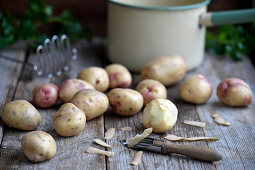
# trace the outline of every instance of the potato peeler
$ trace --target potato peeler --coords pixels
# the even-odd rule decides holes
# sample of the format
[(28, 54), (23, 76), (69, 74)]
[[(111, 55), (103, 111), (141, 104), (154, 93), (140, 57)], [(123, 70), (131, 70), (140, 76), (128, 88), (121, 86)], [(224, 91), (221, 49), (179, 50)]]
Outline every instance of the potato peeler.
[(184, 145), (174, 144), (166, 140), (162, 141), (151, 138), (145, 138), (139, 143), (133, 146), (129, 146), (126, 141), (127, 140), (120, 140), (121, 144), (130, 149), (142, 150), (159, 153), (168, 155), (174, 153), (179, 154), (203, 161), (210, 161), (208, 162), (218, 161), (222, 159), (222, 155), (215, 150), (211, 148), (207, 148), (190, 145)]
[(73, 48), (74, 49), (71, 49), (70, 42), (69, 38), (65, 35), (62, 35), (60, 38), (56, 35), (54, 35), (51, 40), (48, 38), (44, 41), (44, 45), (40, 45), (37, 47), (36, 54), (36, 62), (32, 64), (29, 65), (31, 65), (38, 76), (45, 76), (49, 78), (62, 76), (63, 72), (70, 70), (71, 66), (71, 61), (73, 61), (77, 60), (77, 49)]

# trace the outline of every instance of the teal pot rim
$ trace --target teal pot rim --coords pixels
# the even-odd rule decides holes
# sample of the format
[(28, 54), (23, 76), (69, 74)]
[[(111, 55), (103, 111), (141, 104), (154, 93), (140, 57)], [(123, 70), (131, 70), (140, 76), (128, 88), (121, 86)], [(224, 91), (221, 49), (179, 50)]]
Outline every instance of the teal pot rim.
[(149, 10), (185, 10), (197, 8), (201, 7), (206, 6), (210, 3), (211, 0), (204, 0), (203, 2), (195, 3), (190, 5), (174, 6), (143, 6), (127, 4), (119, 2), (117, 2), (114, 0), (108, 0), (109, 3), (112, 3), (120, 6), (133, 8)]

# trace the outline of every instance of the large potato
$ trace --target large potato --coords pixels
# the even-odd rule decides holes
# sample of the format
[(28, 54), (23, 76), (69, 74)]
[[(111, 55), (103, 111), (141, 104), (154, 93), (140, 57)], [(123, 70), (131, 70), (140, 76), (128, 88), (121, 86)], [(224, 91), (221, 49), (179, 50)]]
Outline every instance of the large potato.
[(138, 92), (134, 90), (130, 89), (116, 88), (114, 89), (112, 89), (108, 94), (109, 101), (112, 108), (115, 113), (121, 115), (126, 116), (130, 116), (135, 114), (140, 111), (143, 105), (143, 99), (142, 95)]
[(75, 94), (77, 92), (84, 89), (95, 89), (91, 84), (85, 81), (78, 79), (69, 79), (65, 81), (61, 84), (59, 91), (59, 96), (60, 100), (64, 103), (70, 102), (70, 101)]
[(184, 101), (195, 104), (201, 104), (207, 102), (210, 97), (212, 93), (212, 88), (211, 84), (206, 78), (206, 77), (200, 74), (195, 74), (185, 80), (180, 86), (179, 90), (180, 96)]
[(146, 105), (151, 101), (155, 99), (165, 99), (167, 96), (167, 91), (164, 85), (159, 82), (160, 81), (149, 79), (145, 79), (138, 84), (136, 88), (137, 91), (142, 94), (144, 101), (144, 105)]
[(54, 115), (53, 118), (54, 124), (54, 128), (59, 135), (64, 136), (72, 136), (76, 135), (82, 131), (84, 129), (86, 121), (85, 113), (74, 105), (75, 104), (69, 103), (65, 103), (67, 104), (62, 105)]
[(106, 73), (105, 69), (98, 67), (91, 67), (83, 70), (79, 73), (77, 78), (88, 82), (95, 87), (95, 89), (102, 92), (106, 91), (109, 87), (109, 78), (107, 72)]
[(177, 108), (176, 107), (170, 100), (164, 99), (157, 99), (153, 100), (149, 103), (146, 106), (143, 112), (142, 121), (145, 128), (153, 128), (153, 132), (159, 133), (163, 133), (166, 132), (172, 128), (175, 124), (177, 120), (178, 112)]
[(132, 77), (130, 73), (127, 68), (122, 65), (118, 64), (112, 64), (105, 67), (106, 72), (107, 71), (110, 81), (110, 88), (125, 88), (129, 87), (132, 81)]
[(107, 96), (103, 93), (96, 90), (90, 89), (84, 89), (86, 90), (82, 90), (76, 93), (72, 99), (71, 102), (83, 111), (84, 111), (87, 120), (89, 120), (95, 118), (103, 114), (107, 109), (109, 105), (109, 102)]
[(5, 106), (4, 106), (2, 114), (2, 118), (3, 122), (11, 127), (22, 130), (33, 130), (37, 128), (37, 127), (41, 122), (41, 116), (34, 106), (25, 100), (18, 100), (7, 103)]
[(21, 143), (21, 147), (23, 152), (28, 159), (33, 162), (40, 162), (51, 159), (56, 153), (57, 148), (56, 143), (53, 137), (47, 133), (42, 131), (33, 131), (26, 134), (22, 137)]
[(226, 105), (231, 106), (247, 106), (253, 103), (253, 94), (251, 89), (248, 84), (244, 82), (244, 81), (237, 78), (229, 78), (231, 79), (226, 79), (222, 81), (221, 82), (218, 86), (217, 89), (217, 95), (220, 100)]
[(153, 79), (158, 81), (167, 86), (170, 85), (171, 85), (183, 79), (186, 74), (187, 70), (187, 65), (185, 59), (181, 56), (162, 56), (164, 57), (160, 57), (154, 60), (149, 63), (142, 69), (141, 74), (142, 79)]
[(47, 108), (54, 105), (57, 102), (58, 98), (58, 87), (56, 85), (49, 83), (45, 84), (43, 84), (36, 87), (33, 91), (33, 104), (39, 107), (43, 108)]

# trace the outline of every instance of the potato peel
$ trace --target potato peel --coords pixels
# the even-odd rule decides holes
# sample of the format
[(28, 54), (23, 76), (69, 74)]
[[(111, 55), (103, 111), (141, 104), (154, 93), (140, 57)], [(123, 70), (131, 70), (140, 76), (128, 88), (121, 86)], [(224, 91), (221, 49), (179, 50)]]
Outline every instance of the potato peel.
[(205, 128), (206, 123), (202, 122), (192, 121), (188, 120), (184, 120), (183, 123), (187, 125), (195, 126), (203, 128), (204, 126)]
[(110, 157), (114, 156), (114, 152), (106, 151), (98, 149), (93, 147), (89, 147), (85, 152), (89, 154), (97, 154), (104, 155), (108, 157)]
[(108, 140), (109, 139), (110, 139), (114, 136), (115, 132), (115, 129), (114, 128), (110, 128), (106, 131), (105, 136), (104, 138)]
[(135, 155), (134, 159), (133, 160), (130, 164), (136, 166), (141, 163), (142, 156), (143, 152), (142, 151), (138, 151)]
[(99, 139), (94, 139), (94, 142), (99, 145), (105, 147), (109, 148), (113, 148), (117, 146), (115, 145), (111, 145)]
[(226, 126), (230, 126), (232, 124), (230, 122), (221, 117), (218, 113), (214, 112), (211, 114), (211, 116), (217, 124)]
[(137, 144), (152, 133), (152, 128), (149, 128), (145, 129), (141, 135), (137, 134), (135, 137), (131, 138), (129, 138), (126, 140), (128, 145), (131, 146), (133, 146)]
[(132, 127), (128, 126), (126, 126), (119, 129), (122, 131), (131, 131), (132, 129)]
[(219, 140), (219, 138), (215, 137), (192, 137), (188, 138), (184, 137), (181, 137), (174, 135), (169, 134), (164, 138), (170, 141), (204, 141), (204, 140), (208, 141), (212, 141)]

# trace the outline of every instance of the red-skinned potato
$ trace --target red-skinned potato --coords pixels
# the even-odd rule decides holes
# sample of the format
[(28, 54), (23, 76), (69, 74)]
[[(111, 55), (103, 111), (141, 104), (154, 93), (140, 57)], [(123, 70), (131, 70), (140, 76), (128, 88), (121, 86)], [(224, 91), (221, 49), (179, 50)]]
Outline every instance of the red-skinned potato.
[(151, 101), (155, 99), (165, 99), (167, 96), (167, 91), (165, 86), (158, 81), (156, 80), (148, 79), (146, 79), (142, 81), (137, 85), (136, 90), (143, 96), (144, 102), (144, 106), (150, 102)]
[(84, 89), (86, 90), (82, 90), (76, 93), (70, 102), (83, 111), (85, 111), (84, 112), (86, 116), (86, 120), (90, 120), (99, 116), (103, 114), (107, 109), (109, 105), (109, 101), (106, 95), (103, 93), (93, 89)]
[(248, 84), (243, 81), (243, 80), (236, 78), (230, 78), (222, 81), (220, 83), (217, 88), (217, 95), (220, 100), (226, 105), (231, 106), (247, 106), (253, 103), (253, 94), (251, 89)]
[(33, 104), (36, 106), (43, 108), (47, 108), (54, 105), (57, 102), (58, 98), (58, 87), (55, 85), (51, 83), (48, 83), (40, 85), (35, 88), (34, 87), (33, 94)]
[(122, 65), (118, 64), (112, 64), (107, 66), (106, 65), (105, 69), (107, 72), (109, 77), (110, 83), (110, 88), (125, 88), (129, 87), (132, 81), (132, 77), (130, 73), (127, 68)]
[(112, 89), (108, 94), (109, 101), (112, 108), (115, 113), (119, 115), (126, 116), (131, 116), (135, 114), (140, 111), (143, 105), (143, 96), (138, 92), (134, 90), (130, 89), (118, 88), (114, 88), (116, 89)]
[(78, 74), (77, 78), (85, 81), (88, 82), (95, 87), (95, 89), (101, 92), (102, 92), (106, 91), (109, 87), (109, 78), (107, 72), (106, 73), (105, 69), (98, 67), (90, 67), (85, 69), (84, 69)]
[(160, 57), (154, 60), (149, 63), (142, 69), (141, 74), (142, 79), (152, 79), (156, 80), (160, 82), (166, 86), (168, 86), (178, 82), (183, 79), (186, 74), (187, 70), (187, 65), (185, 60), (184, 57), (176, 55), (174, 56), (166, 56)]
[(206, 79), (206, 77), (200, 74), (196, 74), (189, 77), (180, 84), (179, 90), (180, 96), (184, 101), (195, 104), (200, 104), (204, 103), (208, 101), (212, 93), (212, 86), (210, 82)]
[(86, 89), (95, 89), (91, 84), (85, 81), (78, 79), (69, 79), (65, 81), (61, 84), (61, 85), (59, 89), (59, 97), (62, 103), (65, 103), (70, 102), (70, 101), (75, 94), (76, 93), (81, 90)]

